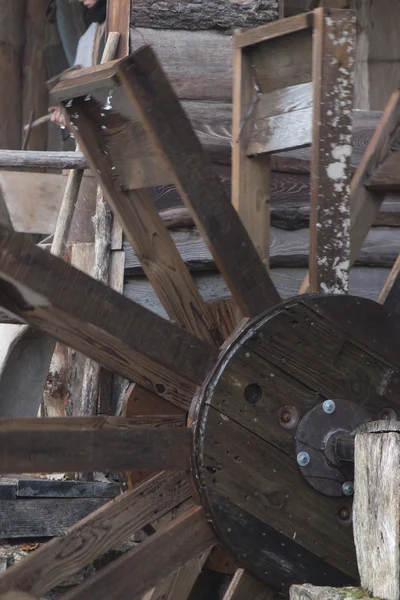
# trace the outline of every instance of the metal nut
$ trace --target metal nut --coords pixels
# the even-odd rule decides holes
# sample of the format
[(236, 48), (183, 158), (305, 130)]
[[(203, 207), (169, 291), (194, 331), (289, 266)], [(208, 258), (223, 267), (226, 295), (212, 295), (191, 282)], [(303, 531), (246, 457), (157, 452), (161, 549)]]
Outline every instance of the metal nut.
[(324, 412), (327, 414), (331, 414), (335, 412), (336, 406), (334, 401), (332, 400), (325, 400), (323, 403), (322, 407)]
[(310, 462), (310, 457), (308, 453), (306, 452), (300, 452), (297, 456), (297, 462), (299, 466), (303, 467), (307, 466)]
[(353, 496), (354, 494), (354, 486), (353, 482), (349, 481), (346, 481), (342, 486), (342, 491), (345, 496)]

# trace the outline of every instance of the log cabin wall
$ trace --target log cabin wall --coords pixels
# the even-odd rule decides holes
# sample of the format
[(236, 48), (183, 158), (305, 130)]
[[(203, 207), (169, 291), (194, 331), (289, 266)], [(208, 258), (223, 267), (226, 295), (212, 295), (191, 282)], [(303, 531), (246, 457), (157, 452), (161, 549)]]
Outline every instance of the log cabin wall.
[[(148, 42), (154, 47), (196, 129), (197, 133), (213, 159), (215, 167), (229, 189), (231, 177), (232, 48), (231, 33), (236, 27), (252, 27), (278, 18), (278, 2), (259, 0), (241, 2), (206, 0), (194, 2), (168, 0), (132, 0), (131, 49), (135, 50)], [(297, 172), (272, 171), (271, 220), (271, 273), (275, 283), (284, 298), (297, 293), (306, 271), (309, 245), (309, 173), (300, 166)], [(400, 198), (394, 193), (387, 197), (379, 219), (367, 239), (360, 259), (351, 274), (351, 293), (376, 299), (397, 256), (400, 245)], [(171, 235), (193, 274), (202, 294), (208, 301), (229, 297), (229, 291), (217, 271), (210, 255), (199, 235), (185, 215), (179, 196), (171, 185), (152, 190), (154, 201), (174, 229)], [(129, 245), (125, 242), (126, 257), (125, 268), (125, 293), (133, 299), (166, 316), (155, 294), (143, 275), (138, 261)], [(358, 162), (377, 123), (379, 113), (361, 114), (354, 141), (355, 149), (355, 162)], [(292, 14), (304, 10), (305, 0), (294, 0), (288, 4)], [(365, 50), (365, 43), (373, 34), (373, 27), (364, 23), (365, 36), (359, 39)], [(360, 49), (358, 69), (369, 69), (369, 62), (362, 62)], [(298, 156), (306, 156), (306, 151), (299, 151)], [(383, 96), (380, 109), (386, 104)], [(372, 108), (365, 103), (360, 108)]]

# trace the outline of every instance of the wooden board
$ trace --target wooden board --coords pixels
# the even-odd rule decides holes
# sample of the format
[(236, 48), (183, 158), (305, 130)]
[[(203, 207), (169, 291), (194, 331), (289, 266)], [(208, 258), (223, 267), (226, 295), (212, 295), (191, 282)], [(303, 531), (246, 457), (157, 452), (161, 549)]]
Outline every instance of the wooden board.
[[(189, 465), (190, 430), (184, 427), (167, 426), (142, 428), (136, 424), (134, 419), (110, 418), (106, 421), (93, 418), (77, 418), (70, 417), (65, 419), (32, 419), (0, 420), (0, 445), (1, 449), (0, 468), (1, 473), (52, 472), (89, 472), (107, 470), (113, 472), (118, 472), (135, 468), (159, 471), (163, 470), (186, 469)], [(166, 423), (171, 420), (167, 416)]]
[(47, 538), (65, 535), (66, 531), (76, 523), (86, 517), (105, 504), (106, 500), (100, 498), (56, 499), (42, 498), (37, 500), (27, 499), (21, 499), (17, 501), (1, 500), (0, 505), (1, 512), (0, 521), (0, 532), (2, 539), (29, 538)]
[(379, 302), (385, 305), (388, 310), (393, 313), (400, 313), (400, 254), (391, 271), (379, 297)]
[[(110, 596), (123, 597), (128, 596), (133, 600), (139, 600), (145, 592), (152, 588), (179, 568), (211, 547), (216, 544), (216, 539), (205, 519), (202, 509), (198, 507), (188, 511), (169, 525), (161, 529), (141, 544), (118, 559), (81, 585), (65, 595), (66, 600), (82, 600), (95, 595), (98, 600), (107, 600)], [(131, 586), (134, 580), (136, 585)]]
[[(7, 277), (7, 285), (3, 281), (1, 286), (0, 305), (14, 314), (23, 318), (33, 326), (56, 336), (59, 340), (86, 354), (110, 370), (132, 379), (182, 406), (187, 406), (196, 384), (202, 383), (216, 352), (211, 346), (142, 308), (59, 259), (36, 247), (19, 234), (0, 229), (0, 273)], [(161, 336), (158, 341), (153, 340), (153, 335)]]
[(29, 555), (24, 560), (8, 569), (0, 578), (0, 592), (4, 593), (12, 589), (24, 590), (40, 598), (53, 588), (109, 550), (125, 540), (146, 525), (153, 519), (162, 516), (176, 505), (188, 498), (189, 494), (186, 478), (182, 473), (161, 474), (156, 476), (149, 481), (137, 487), (134, 491), (127, 492), (88, 516), (82, 521), (76, 524), (64, 537), (56, 538)]
[[(280, 427), (279, 411), (289, 403), (300, 421), (307, 411), (325, 398), (345, 398), (363, 406), (373, 418), (383, 407), (390, 406), (399, 411), (398, 392), (400, 388), (400, 360), (395, 348), (399, 325), (379, 304), (342, 295), (326, 295), (294, 299), (265, 314), (258, 324), (252, 322), (226, 351), (202, 391), (196, 424), (193, 458), (195, 463), (197, 489), (218, 534), (241, 564), (267, 583), (285, 592), (291, 583), (305, 581), (320, 585), (345, 585), (357, 579), (357, 567), (351, 529), (336, 516), (345, 502), (338, 483), (339, 496), (327, 496), (316, 491), (305, 481), (296, 461), (294, 438), (297, 429)], [(390, 374), (391, 384), (382, 386), (382, 380)], [(367, 334), (364, 324), (366, 320), (372, 325)]]
[(114, 58), (121, 58), (129, 54), (130, 45), (129, 34), (129, 26), (131, 6), (130, 0), (109, 0), (107, 4), (107, 32), (115, 32), (119, 33), (121, 37), (119, 42), (117, 56)]
[(225, 33), (231, 32), (234, 28), (243, 27), (253, 27), (277, 19), (276, 3), (270, 0), (264, 0), (260, 3), (255, 0), (246, 2), (227, 0), (203, 0), (192, 5), (184, 0), (170, 0), (168, 4), (168, 10), (165, 10), (165, 6), (162, 1), (138, 0), (132, 5), (132, 24), (138, 27), (152, 27), (163, 30), (182, 30), (186, 29), (193, 30), (214, 29), (221, 30)]
[[(356, 268), (351, 269), (350, 276), (350, 293), (354, 295), (377, 301), (388, 276), (390, 272), (389, 268)], [(151, 286), (144, 277), (135, 277), (126, 279), (124, 290), (126, 296), (166, 319), (166, 314)], [(271, 276), (282, 298), (288, 298), (296, 295), (299, 287), (306, 273), (306, 268), (283, 268), (271, 269)], [(205, 300), (211, 302), (230, 298), (230, 292), (221, 276), (217, 273), (199, 273), (194, 275), (196, 283)]]
[(155, 588), (144, 595), (142, 600), (175, 600), (179, 597), (179, 600), (187, 600), (200, 573), (207, 558), (209, 552), (208, 551), (200, 556), (195, 558), (190, 561), (178, 571), (174, 573), (163, 581)]
[[(142, 122), (160, 157), (171, 172), (175, 184), (188, 208), (192, 211), (194, 219), (213, 254), (219, 269), (230, 285), (234, 299), (245, 316), (257, 314), (262, 308), (278, 301), (279, 297), (244, 227), (226, 196), (220, 180), (210, 172), (210, 164), (202, 148), (181, 108), (178, 100), (150, 47), (145, 47), (120, 64), (121, 77), (130, 93), (132, 102), (140, 116)], [(148, 85), (143, 85), (145, 78), (135, 76), (133, 66), (150, 79), (152, 89), (150, 94)]]
[[(295, 231), (286, 231), (271, 226), (270, 235), (270, 264), (272, 268), (285, 268), (304, 267), (308, 265), (310, 231), (306, 229)], [(384, 267), (391, 267), (397, 258), (400, 245), (400, 230), (396, 228), (390, 229), (382, 227), (376, 227), (369, 232), (363, 245), (359, 258), (356, 262), (357, 266)], [(184, 261), (191, 271), (200, 271), (215, 270), (215, 262), (205, 243), (196, 229), (183, 228), (172, 231), (172, 237)], [(125, 243), (126, 260), (125, 264), (126, 274), (130, 276), (143, 274), (139, 260), (127, 243)]]
[(18, 498), (41, 498), (45, 497), (50, 498), (113, 498), (119, 494), (120, 484), (97, 482), (65, 481), (34, 479), (20, 479), (16, 481), (16, 494)]

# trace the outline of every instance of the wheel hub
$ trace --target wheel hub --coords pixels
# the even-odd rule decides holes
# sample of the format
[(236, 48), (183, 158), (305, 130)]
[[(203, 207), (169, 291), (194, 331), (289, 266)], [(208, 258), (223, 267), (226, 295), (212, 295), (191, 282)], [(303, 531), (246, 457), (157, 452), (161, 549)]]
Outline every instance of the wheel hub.
[[(293, 582), (308, 581), (316, 585), (345, 585), (354, 583), (358, 578), (351, 526), (351, 497), (343, 493), (343, 483), (352, 482), (351, 466), (336, 463), (333, 453), (333, 440), (339, 432), (349, 432), (362, 423), (376, 419), (382, 410), (397, 413), (400, 407), (400, 357), (398, 351), (398, 322), (392, 320), (383, 307), (372, 301), (344, 296), (303, 296), (284, 303), (248, 323), (236, 337), (230, 341), (194, 403), (192, 413), (195, 429), (193, 453), (193, 470), (198, 491), (208, 517), (221, 541), (242, 565), (270, 584), (286, 591)], [(310, 453), (310, 461), (304, 468), (297, 465), (297, 455), (302, 451)], [(322, 408), (323, 402), (335, 398), (335, 411), (328, 415)]]

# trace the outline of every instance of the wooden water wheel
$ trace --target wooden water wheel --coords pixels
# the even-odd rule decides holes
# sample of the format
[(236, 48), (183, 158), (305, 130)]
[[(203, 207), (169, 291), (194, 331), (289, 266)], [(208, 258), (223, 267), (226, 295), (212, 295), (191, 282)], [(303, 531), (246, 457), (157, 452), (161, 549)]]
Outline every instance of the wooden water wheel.
[[(162, 517), (192, 496), (195, 505), (158, 529), (148, 539), (67, 594), (67, 599), (138, 598), (197, 559), (201, 565), (211, 548), (220, 543), (245, 570), (238, 571), (225, 598), (265, 598), (271, 586), (284, 593), (293, 582), (311, 582), (318, 585), (347, 585), (358, 579), (351, 527), (352, 470), (346, 452), (346, 436), (365, 421), (399, 414), (400, 359), (394, 276), (384, 294), (387, 306), (348, 294), (348, 272), (383, 198), (363, 185), (383, 164), (397, 136), (399, 121), (399, 93), (393, 95), (349, 188), (348, 128), (351, 124), (351, 88), (345, 111), (331, 93), (343, 69), (352, 67), (354, 22), (351, 11), (318, 9), (312, 18), (303, 15), (236, 36), (234, 119), (234, 199), (238, 213), (228, 199), (152, 50), (147, 46), (124, 60), (89, 70), (67, 72), (53, 85), (52, 94), (67, 108), (76, 137), (156, 292), (173, 322), (166, 321), (31, 244), (24, 237), (9, 230), (5, 218), (0, 228), (0, 305), (11, 314), (48, 333), (132, 381), (159, 406), (176, 406), (181, 413), (116, 417), (1, 420), (0, 425), (0, 472), (78, 471), (143, 469), (158, 472), (75, 526), (65, 537), (54, 540), (0, 577), (0, 591), (21, 590), (37, 598), (126, 537)], [(310, 293), (282, 302), (266, 267), (268, 247), (262, 234), (266, 228), (268, 187), (268, 154), (277, 150), (268, 118), (262, 145), (255, 125), (282, 90), (254, 79), (270, 51), (263, 46), (280, 35), (289, 36), (282, 44), (314, 53), (314, 79), (310, 87), (294, 73), (295, 94), (302, 92), (313, 102), (314, 140), (311, 167), (313, 178), (313, 235), (310, 257)], [(234, 298), (213, 306), (204, 303), (145, 188), (172, 183), (177, 187)], [(346, 145), (345, 152), (334, 151), (341, 174), (326, 163), (329, 148)], [(246, 120), (256, 90), (258, 113)], [(192, 573), (187, 591), (167, 597), (187, 598), (193, 579)], [(291, 120), (293, 110), (282, 109), (282, 116)], [(348, 39), (336, 49), (348, 26)], [(337, 64), (325, 60), (330, 51)], [(320, 105), (316, 89), (327, 101)], [(191, 408), (187, 423), (182, 415)], [(300, 145), (294, 132), (294, 148)]]

